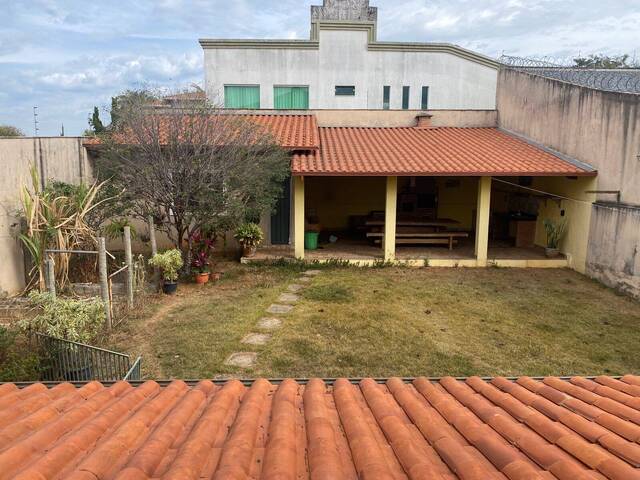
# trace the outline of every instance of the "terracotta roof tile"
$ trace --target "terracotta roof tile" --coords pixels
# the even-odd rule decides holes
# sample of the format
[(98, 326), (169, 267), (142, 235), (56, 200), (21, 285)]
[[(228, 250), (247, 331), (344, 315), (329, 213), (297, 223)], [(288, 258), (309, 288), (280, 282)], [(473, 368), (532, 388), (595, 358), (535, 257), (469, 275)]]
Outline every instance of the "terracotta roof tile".
[(507, 176), (528, 176), (595, 175), (594, 171), (586, 170), (564, 160), (548, 151), (495, 128), (458, 128), (448, 127), (426, 128), (366, 128), (320, 127), (320, 152), (298, 152), (294, 157), (292, 165), (293, 174), (310, 176), (317, 175), (365, 175), (369, 176), (386, 175), (480, 176), (484, 175)]
[(395, 378), (381, 384), (367, 378), (356, 385), (342, 378), (330, 386), (317, 378), (303, 385), (288, 379), (277, 385), (261, 379), (246, 387), (236, 379), (219, 386), (207, 380), (191, 387), (178, 380), (163, 388), (153, 381), (133, 387), (122, 381), (106, 388), (95, 381), (78, 388), (66, 383), (50, 389), (37, 383), (21, 390), (10, 384), (0, 386), (0, 479), (49, 479), (94, 480), (98, 478), (128, 480), (212, 478), (218, 480), (246, 478), (277, 479), (364, 479), (521, 480), (640, 479), (640, 428), (631, 412), (639, 412), (628, 404), (637, 397), (638, 377), (627, 376), (619, 380), (602, 376), (592, 380), (579, 377), (568, 380), (550, 377), (542, 381), (524, 377), (515, 382), (501, 377), (488, 381), (473, 377), (463, 381), (448, 377), (435, 382), (422, 377), (410, 383)]
[[(261, 126), (265, 127), (271, 132), (278, 144), (284, 148), (291, 150), (300, 150), (311, 151), (319, 148), (319, 136), (316, 118), (314, 115), (281, 115), (273, 114), (269, 115), (251, 114), (243, 115), (229, 114), (229, 116), (242, 118)], [(96, 147), (100, 145), (101, 141), (99, 137), (88, 137), (83, 140), (83, 145), (87, 147)], [(160, 134), (160, 138), (167, 138), (161, 129)], [(162, 128), (162, 122), (159, 127)], [(126, 138), (121, 141), (125, 142)]]

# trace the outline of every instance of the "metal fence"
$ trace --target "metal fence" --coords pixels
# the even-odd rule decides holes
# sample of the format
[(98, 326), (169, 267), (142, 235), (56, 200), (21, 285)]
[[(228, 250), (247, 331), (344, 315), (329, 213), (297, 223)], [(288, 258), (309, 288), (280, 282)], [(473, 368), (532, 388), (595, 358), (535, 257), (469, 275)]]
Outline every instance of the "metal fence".
[(128, 355), (74, 342), (56, 338), (36, 333), (40, 362), (40, 372), (41, 380), (49, 382), (61, 381), (78, 382), (95, 380), (100, 381), (141, 380), (141, 356), (132, 364), (131, 359)]
[(578, 67), (574, 65), (569, 65), (547, 59), (539, 59), (504, 55), (498, 60), (506, 67), (542, 77), (558, 80), (577, 85), (599, 90), (624, 93), (640, 94), (640, 68), (622, 68), (602, 69), (587, 67)]

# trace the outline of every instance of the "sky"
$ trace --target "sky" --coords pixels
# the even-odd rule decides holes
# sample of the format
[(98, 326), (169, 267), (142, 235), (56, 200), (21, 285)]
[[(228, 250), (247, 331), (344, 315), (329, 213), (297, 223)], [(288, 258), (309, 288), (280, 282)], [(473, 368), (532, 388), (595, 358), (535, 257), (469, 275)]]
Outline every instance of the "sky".
[[(88, 127), (87, 120), (94, 105), (106, 110), (111, 97), (126, 89), (144, 87), (180, 89), (193, 84), (203, 85), (203, 55), (198, 38), (292, 38), (305, 39), (309, 37), (309, 5), (323, 3), (316, 0), (0, 0), (0, 124), (16, 125), (28, 135), (34, 135), (33, 106), (37, 105), (40, 135), (59, 135), (63, 123), (66, 135), (79, 135)], [(523, 56), (566, 58), (594, 53), (640, 55), (640, 0), (372, 0), (370, 5), (379, 7), (378, 38), (385, 41), (450, 42), (496, 58), (503, 54)]]

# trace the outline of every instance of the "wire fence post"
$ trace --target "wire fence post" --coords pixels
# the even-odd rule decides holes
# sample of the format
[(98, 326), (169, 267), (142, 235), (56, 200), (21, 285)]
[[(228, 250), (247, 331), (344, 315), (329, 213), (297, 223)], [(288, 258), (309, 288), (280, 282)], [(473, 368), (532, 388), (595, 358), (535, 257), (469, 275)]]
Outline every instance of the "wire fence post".
[(126, 277), (126, 288), (128, 307), (132, 310), (134, 303), (134, 275), (131, 236), (131, 231), (130, 226), (124, 226), (124, 236), (125, 258), (127, 268)]
[(45, 262), (46, 270), (46, 274), (45, 281), (47, 290), (55, 299), (56, 295), (55, 268), (55, 263), (52, 257), (48, 257)]
[[(152, 253), (152, 257), (158, 253), (157, 242), (155, 234), (155, 226), (153, 216), (149, 214), (148, 218), (149, 234), (151, 245)], [(159, 288), (160, 282), (160, 273), (158, 268), (154, 267), (154, 283), (158, 289)]]
[(107, 330), (111, 330), (112, 326), (112, 322), (109, 291), (107, 266), (106, 245), (105, 237), (98, 237), (98, 256), (99, 276), (101, 296), (105, 307), (106, 321)]

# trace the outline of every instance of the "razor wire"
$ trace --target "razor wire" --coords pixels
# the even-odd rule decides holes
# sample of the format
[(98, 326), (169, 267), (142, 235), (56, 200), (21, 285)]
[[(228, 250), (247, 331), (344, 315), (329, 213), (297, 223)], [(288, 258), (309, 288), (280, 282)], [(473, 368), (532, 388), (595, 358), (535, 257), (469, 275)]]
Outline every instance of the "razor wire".
[(598, 90), (622, 93), (640, 94), (640, 69), (636, 68), (601, 69), (586, 67), (578, 67), (574, 65), (568, 65), (563, 62), (549, 58), (531, 58), (502, 55), (499, 60), (502, 65), (508, 68), (547, 78), (565, 82)]

